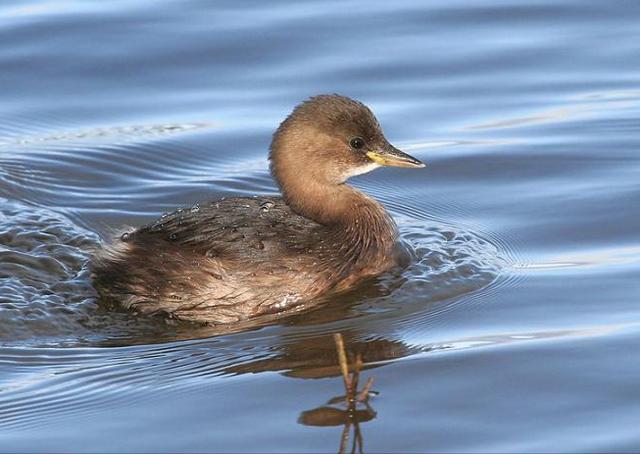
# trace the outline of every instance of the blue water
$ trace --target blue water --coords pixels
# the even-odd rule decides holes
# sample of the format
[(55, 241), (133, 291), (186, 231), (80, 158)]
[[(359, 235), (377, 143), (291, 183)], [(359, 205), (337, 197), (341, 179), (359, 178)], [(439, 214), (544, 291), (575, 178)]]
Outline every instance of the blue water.
[[(338, 450), (343, 425), (308, 426), (302, 416), (342, 392), (332, 334), (342, 332), (349, 353), (361, 352), (378, 395), (369, 402), (376, 416), (360, 423), (364, 450), (378, 452), (605, 452), (640, 451), (637, 345), (640, 336), (640, 2), (518, 1), (273, 2), (4, 0), (0, 10), (0, 452), (192, 452), (329, 452)], [(271, 133), (296, 103), (314, 94), (334, 92), (357, 98), (372, 107), (391, 142), (428, 163), (422, 170), (384, 169), (354, 179), (352, 184), (384, 203), (398, 223), (403, 241), (415, 251), (411, 266), (312, 312), (234, 333), (146, 320), (99, 307), (85, 267), (92, 250), (125, 225), (144, 225), (165, 211), (218, 197), (275, 193), (265, 160)]]

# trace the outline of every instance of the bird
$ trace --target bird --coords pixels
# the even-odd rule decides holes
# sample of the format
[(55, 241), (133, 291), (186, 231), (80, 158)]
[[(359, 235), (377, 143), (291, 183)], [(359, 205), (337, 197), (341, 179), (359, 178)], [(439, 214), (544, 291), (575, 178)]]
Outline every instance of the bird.
[(91, 276), (100, 300), (110, 306), (140, 314), (209, 325), (227, 325), (269, 315), (294, 313), (314, 307), (331, 296), (352, 289), (364, 281), (399, 266), (403, 255), (395, 222), (380, 203), (346, 183), (349, 178), (386, 166), (422, 168), (425, 164), (390, 144), (373, 112), (362, 102), (337, 94), (314, 96), (298, 104), (274, 132), (269, 151), (270, 170), (282, 196), (265, 196), (222, 198), (165, 214), (153, 222), (116, 237), (94, 253), (90, 263)]

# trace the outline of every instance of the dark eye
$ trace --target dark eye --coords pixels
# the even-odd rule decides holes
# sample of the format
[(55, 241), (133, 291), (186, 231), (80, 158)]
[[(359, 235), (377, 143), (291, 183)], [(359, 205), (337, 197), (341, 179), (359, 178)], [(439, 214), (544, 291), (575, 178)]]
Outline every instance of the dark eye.
[(365, 142), (362, 138), (358, 137), (351, 139), (350, 144), (351, 147), (355, 149), (360, 149), (364, 147), (365, 143)]

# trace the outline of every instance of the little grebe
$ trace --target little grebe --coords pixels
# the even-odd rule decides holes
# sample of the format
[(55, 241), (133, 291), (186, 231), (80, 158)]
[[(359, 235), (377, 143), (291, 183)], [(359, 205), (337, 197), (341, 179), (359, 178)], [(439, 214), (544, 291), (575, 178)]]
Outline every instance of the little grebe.
[(380, 204), (344, 183), (350, 177), (370, 171), (380, 166), (424, 167), (423, 163), (393, 147), (386, 139), (373, 113), (363, 103), (338, 95), (319, 95), (299, 104), (274, 133), (270, 151), (270, 166), (272, 174), (281, 189), (282, 197), (265, 197), (221, 199), (164, 215), (154, 223), (125, 234), (97, 254), (91, 264), (94, 283), (102, 298), (139, 313), (168, 315), (173, 318), (215, 324), (238, 322), (252, 317), (306, 308), (325, 294), (346, 290), (365, 278), (378, 275), (398, 265), (397, 232), (393, 221)]

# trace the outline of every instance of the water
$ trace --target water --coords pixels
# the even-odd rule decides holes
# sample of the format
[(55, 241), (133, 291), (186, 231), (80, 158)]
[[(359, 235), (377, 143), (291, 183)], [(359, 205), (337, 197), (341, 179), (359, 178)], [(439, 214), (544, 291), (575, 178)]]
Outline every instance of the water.
[[(533, 1), (264, 2), (8, 0), (0, 9), (0, 451), (337, 451), (342, 431), (340, 408), (315, 411), (342, 392), (332, 334), (341, 331), (351, 354), (360, 351), (378, 392), (360, 426), (365, 451), (636, 451), (640, 450), (637, 346), (640, 341), (640, 214), (637, 207), (640, 194), (640, 6), (637, 2)], [(165, 211), (222, 196), (272, 194), (276, 190), (267, 172), (266, 151), (273, 129), (297, 102), (311, 95), (336, 91), (362, 100), (373, 108), (392, 142), (430, 164), (423, 170), (384, 169), (355, 179), (353, 184), (384, 202), (399, 223), (403, 241), (414, 250), (414, 262), (401, 274), (389, 275), (318, 310), (233, 333), (134, 318), (98, 308), (85, 265), (92, 249), (123, 226), (147, 223)]]

